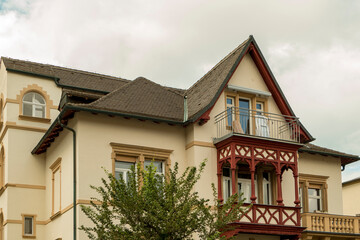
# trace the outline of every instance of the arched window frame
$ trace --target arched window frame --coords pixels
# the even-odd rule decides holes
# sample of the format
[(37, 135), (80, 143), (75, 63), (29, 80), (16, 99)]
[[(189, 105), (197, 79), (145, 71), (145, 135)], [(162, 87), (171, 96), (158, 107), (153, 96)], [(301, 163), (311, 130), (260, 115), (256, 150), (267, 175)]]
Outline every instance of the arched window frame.
[[(47, 92), (41, 87), (36, 84), (31, 84), (33, 85), (29, 85), (25, 88), (23, 88), (17, 96), (17, 100), (19, 104), (19, 119), (24, 120), (37, 119), (44, 122), (50, 122), (50, 109), (53, 105), (53, 102)], [(45, 114), (44, 118), (43, 118), (28, 116), (23, 115), (23, 99), (26, 94), (31, 92), (34, 92), (39, 94), (44, 98), (45, 102)]]

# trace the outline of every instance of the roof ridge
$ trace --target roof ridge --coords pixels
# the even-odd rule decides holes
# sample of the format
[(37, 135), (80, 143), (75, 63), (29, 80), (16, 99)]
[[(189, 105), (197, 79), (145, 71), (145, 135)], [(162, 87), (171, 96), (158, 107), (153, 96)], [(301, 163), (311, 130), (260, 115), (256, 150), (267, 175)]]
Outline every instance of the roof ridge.
[(132, 84), (136, 83), (136, 81), (143, 80), (145, 80), (150, 83), (154, 85), (158, 86), (164, 90), (168, 91), (174, 94), (179, 96), (183, 97), (185, 96), (181, 94), (176, 92), (176, 91), (169, 89), (168, 88), (150, 80), (144, 77), (139, 77), (134, 80), (129, 82), (109, 93), (100, 98), (93, 102), (87, 105), (91, 106), (95, 106), (96, 104), (101, 102), (105, 100), (115, 94), (123, 88), (124, 88)]
[(200, 82), (209, 74), (214, 70), (222, 63), (226, 60), (233, 54), (238, 50), (244, 46), (245, 46), (248, 41), (253, 37), (251, 36), (250, 35), (248, 39), (247, 39), (223, 58), (214, 66), (206, 73), (197, 81), (188, 89), (187, 89), (186, 93), (192, 89), (196, 86), (197, 86), (199, 82)]
[(98, 76), (102, 76), (108, 78), (109, 80), (122, 81), (126, 82), (131, 81), (123, 78), (122, 78), (109, 75), (92, 72), (78, 69), (74, 69), (74, 68), (58, 66), (50, 64), (36, 62), (28, 60), (24, 60), (7, 57), (3, 57), (2, 55), (1, 59), (13, 60), (23, 62), (37, 65), (41, 65), (45, 66), (50, 67), (51, 71), (53, 71), (53, 68), (71, 72), (77, 72), (89, 75)]
[(107, 94), (92, 102), (88, 104), (86, 104), (84, 105), (94, 106), (98, 103), (104, 101), (104, 99), (105, 99), (115, 94), (120, 90), (125, 87), (133, 83), (135, 81), (131, 81), (127, 83), (111, 92)]

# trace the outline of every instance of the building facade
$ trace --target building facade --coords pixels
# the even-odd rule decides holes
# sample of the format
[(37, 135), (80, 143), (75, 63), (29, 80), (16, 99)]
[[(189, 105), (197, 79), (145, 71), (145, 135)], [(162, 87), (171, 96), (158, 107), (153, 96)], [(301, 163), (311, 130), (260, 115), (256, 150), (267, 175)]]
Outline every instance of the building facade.
[(75, 229), (81, 225), (91, 224), (77, 205), (88, 204), (95, 193), (89, 185), (101, 186), (101, 178), (105, 176), (103, 168), (112, 172), (117, 177), (126, 175), (132, 165), (139, 163), (145, 165), (154, 159), (159, 172), (164, 173), (177, 161), (181, 171), (190, 166), (198, 166), (204, 159), (208, 159), (206, 169), (195, 190), (204, 198), (212, 198), (211, 182), (217, 186), (219, 199), (224, 202), (233, 193), (242, 193), (246, 203), (253, 206), (234, 225), (235, 229), (224, 234), (242, 239), (359, 239), (359, 217), (343, 216), (341, 188), (341, 168), (347, 164), (359, 160), (359, 157), (319, 147), (310, 143), (314, 139), (295, 115), (270, 70), (254, 38), (250, 37), (223, 59), (190, 88), (185, 90), (161, 86), (151, 81), (141, 77), (131, 81), (124, 79), (54, 66), (6, 58), (2, 58), (0, 70), (1, 111), (0, 212), (1, 239), (87, 239), (85, 233)]

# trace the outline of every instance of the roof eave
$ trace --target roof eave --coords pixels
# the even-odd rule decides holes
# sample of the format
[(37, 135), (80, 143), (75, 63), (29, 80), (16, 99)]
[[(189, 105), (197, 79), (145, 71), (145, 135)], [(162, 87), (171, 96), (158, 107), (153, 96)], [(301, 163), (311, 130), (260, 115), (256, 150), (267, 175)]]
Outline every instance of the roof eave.
[[(64, 105), (66, 106), (62, 109), (57, 118), (52, 124), (38, 143), (31, 153), (34, 154), (40, 154), (44, 152), (38, 152), (43, 143), (45, 142), (55, 127), (59, 125), (58, 120), (58, 119), (61, 121), (64, 115), (69, 111), (77, 112), (78, 111), (83, 111), (87, 112), (103, 114), (113, 116), (117, 116), (124, 117), (133, 118), (141, 120), (145, 120), (157, 122), (163, 122), (172, 125), (182, 125), (187, 124), (187, 122), (170, 120), (166, 119), (156, 118), (151, 117), (132, 114), (117, 112), (109, 111), (105, 110), (88, 108), (79, 106), (69, 105)], [(47, 149), (49, 146), (45, 148)]]
[(314, 154), (318, 154), (323, 155), (336, 157), (341, 159), (342, 160), (351, 160), (348, 162), (341, 165), (346, 165), (356, 161), (360, 160), (360, 157), (358, 156), (350, 156), (343, 154), (330, 153), (328, 152), (314, 150), (308, 149), (300, 149), (297, 151), (301, 152), (305, 152)]

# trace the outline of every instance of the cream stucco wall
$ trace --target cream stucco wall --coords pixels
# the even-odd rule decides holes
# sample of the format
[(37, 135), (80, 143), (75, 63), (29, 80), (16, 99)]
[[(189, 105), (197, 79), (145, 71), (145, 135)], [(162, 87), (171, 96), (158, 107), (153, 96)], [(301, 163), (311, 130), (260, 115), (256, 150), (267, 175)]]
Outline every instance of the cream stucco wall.
[(342, 188), (343, 206), (343, 213), (346, 215), (355, 215), (360, 214), (360, 205), (359, 201), (360, 197), (360, 181), (356, 180), (358, 181), (351, 182), (353, 183), (344, 184)]
[(328, 207), (328, 213), (333, 214), (343, 214), (342, 201), (342, 194), (341, 165), (340, 159), (338, 158), (327, 156), (322, 156), (318, 154), (300, 153), (299, 162), (299, 173), (315, 175), (320, 176), (324, 176), (328, 177), (327, 182), (328, 187), (327, 191)]

